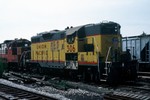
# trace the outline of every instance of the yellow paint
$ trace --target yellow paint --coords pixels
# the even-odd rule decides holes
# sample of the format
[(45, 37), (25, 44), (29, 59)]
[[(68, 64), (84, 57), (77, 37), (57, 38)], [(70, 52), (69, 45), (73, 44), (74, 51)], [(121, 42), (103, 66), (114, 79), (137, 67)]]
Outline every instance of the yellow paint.
[[(94, 44), (94, 51), (92, 52), (79, 52), (78, 57), (78, 61), (81, 62), (84, 60), (84, 62), (96, 62), (96, 64), (99, 58), (100, 58), (102, 62), (105, 62), (107, 54), (109, 47), (113, 48), (112, 49), (112, 50), (119, 49), (121, 50), (121, 42), (120, 44), (121, 40), (121, 36), (119, 35), (96, 35), (94, 36), (89, 36), (86, 38), (87, 44)], [(113, 40), (114, 39), (118, 39), (118, 43), (116, 45)], [(108, 56), (109, 58), (108, 60), (112, 60), (110, 59), (110, 55)]]
[(78, 41), (76, 36), (75, 39), (74, 43), (71, 44), (67, 43), (66, 38), (65, 41), (65, 52), (68, 53), (77, 53), (78, 51)]
[(63, 61), (65, 60), (64, 45), (64, 40), (59, 40), (55, 41), (50, 41), (46, 42), (34, 43), (31, 44), (31, 58), (32, 60), (47, 61)]
[[(106, 58), (109, 47), (112, 47), (112, 50), (119, 49), (121, 50), (121, 36), (119, 35), (103, 35), (99, 34), (99, 35), (90, 36), (86, 37), (83, 41), (77, 42), (79, 41), (77, 37), (75, 38), (75, 42), (72, 44), (68, 44), (66, 40), (67, 39), (62, 40), (58, 40), (45, 42), (37, 43), (32, 43), (31, 48), (31, 58), (32, 60), (49, 61), (65, 61), (65, 54), (68, 53), (78, 53), (78, 62), (82, 62), (97, 63), (98, 59), (100, 58), (102, 62), (104, 62)], [(94, 46), (94, 51), (86, 52), (84, 50), (84, 44), (93, 44)], [(80, 51), (78, 51), (78, 46), (80, 43), (80, 48), (79, 46)], [(109, 60), (111, 60), (110, 57), (109, 55)]]

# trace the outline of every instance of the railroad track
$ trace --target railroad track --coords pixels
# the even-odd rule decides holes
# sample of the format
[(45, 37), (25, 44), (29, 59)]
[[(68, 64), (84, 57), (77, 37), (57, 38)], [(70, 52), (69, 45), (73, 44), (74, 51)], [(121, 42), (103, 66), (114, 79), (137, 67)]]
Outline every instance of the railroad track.
[(150, 79), (150, 72), (139, 72), (137, 73), (139, 77), (141, 77)]
[(78, 88), (69, 84), (66, 84), (68, 83), (64, 80), (60, 80), (58, 77), (51, 79), (50, 78), (47, 82), (45, 79), (45, 77), (49, 77), (47, 76), (41, 76), (43, 77), (39, 76), (38, 77), (40, 78), (35, 78), (38, 76), (30, 75), (23, 75), (19, 73), (11, 72), (10, 71), (9, 75), (5, 75), (5, 79), (8, 79), (9, 80), (9, 78), (13, 77), (14, 79), (15, 80), (11, 79), (10, 80), (11, 81), (20, 83), (21, 82), (25, 83), (26, 84), (30, 84), (34, 83), (45, 86), (51, 86), (57, 89), (62, 90), (66, 90), (72, 88), (76, 88), (74, 89)]
[(109, 93), (104, 95), (104, 100), (150, 100), (150, 96), (141, 95), (132, 93), (118, 92), (112, 92), (114, 93)]
[(138, 81), (150, 83), (150, 72), (139, 72), (137, 73), (138, 75)]
[(2, 84), (0, 84), (0, 98), (3, 100), (19, 100), (17, 99), (23, 100), (21, 99), (28, 100), (59, 100), (56, 98), (52, 97), (42, 94), (40, 94), (36, 93), (21, 89), (17, 88)]
[(150, 100), (150, 96), (149, 93), (150, 95), (150, 90), (149, 86), (144, 87), (146, 86), (120, 86), (119, 91), (113, 91), (105, 94), (104, 96), (104, 100)]
[[(127, 89), (127, 90), (123, 92), (119, 92), (114, 90), (115, 91), (110, 91), (106, 89), (106, 90), (102, 88), (103, 89), (99, 88), (101, 89), (97, 89), (97, 87), (94, 88), (87, 85), (86, 87), (86, 85), (82, 86), (81, 84), (75, 83), (73, 85), (72, 81), (71, 83), (69, 82), (65, 83), (70, 86), (73, 86), (73, 88), (78, 88), (76, 87), (89, 91), (90, 91), (94, 92), (99, 93), (101, 94), (102, 93), (106, 94), (104, 96), (104, 100), (150, 100), (150, 96), (146, 94), (149, 94), (150, 88), (141, 86), (140, 87), (138, 86), (139, 87), (135, 86), (121, 86), (120, 89), (123, 88), (122, 90)], [(23, 80), (25, 79), (26, 80), (32, 80), (34, 83), (34, 81), (38, 82), (42, 82), (40, 83), (50, 86), (48, 85), (55, 87), (57, 87), (54, 85), (56, 85), (60, 86), (57, 84), (62, 82), (57, 82), (57, 79), (55, 83), (54, 80), (51, 82), (50, 83), (41, 79), (43, 77), (38, 78), (40, 79), (36, 78), (30, 76), (26, 77), (23, 75), (22, 75), (15, 73), (11, 73), (11, 74), (20, 78)], [(66, 90), (66, 87), (64, 87), (62, 88), (61, 86), (61, 89)], [(142, 92), (140, 93), (143, 93), (139, 95), (138, 93)], [(65, 86), (64, 83), (63, 86)], [(42, 100), (41, 98), (40, 100)], [(60, 90), (60, 87), (59, 88)]]

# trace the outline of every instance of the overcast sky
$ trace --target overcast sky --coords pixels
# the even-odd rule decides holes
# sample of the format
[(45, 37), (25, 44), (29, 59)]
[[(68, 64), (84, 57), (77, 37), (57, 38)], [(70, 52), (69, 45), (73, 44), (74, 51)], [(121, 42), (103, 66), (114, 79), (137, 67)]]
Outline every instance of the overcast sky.
[(143, 31), (148, 34), (150, 34), (150, 0), (0, 0), (0, 43), (6, 40), (17, 38), (25, 38), (30, 39), (32, 35), (33, 36), (34, 36), (38, 33), (55, 29), (63, 30), (64, 29), (68, 26), (75, 26), (93, 23), (98, 23), (104, 20), (113, 21), (118, 22), (121, 26), (121, 30), (122, 36), (129, 36), (138, 35), (142, 34)]

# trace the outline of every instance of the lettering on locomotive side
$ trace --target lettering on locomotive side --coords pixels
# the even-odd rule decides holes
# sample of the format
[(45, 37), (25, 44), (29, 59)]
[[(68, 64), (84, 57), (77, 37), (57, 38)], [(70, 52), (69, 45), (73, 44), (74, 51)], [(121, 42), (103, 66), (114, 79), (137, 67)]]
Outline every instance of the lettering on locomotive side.
[(67, 45), (67, 52), (75, 52), (75, 46), (73, 45)]
[(37, 45), (37, 49), (43, 49), (47, 48), (46, 44), (39, 44), (41, 45)]
[(36, 55), (48, 55), (48, 51), (36, 51)]
[(51, 41), (51, 47), (50, 45), (51, 50), (59, 50), (59, 41), (53, 41), (52, 43)]

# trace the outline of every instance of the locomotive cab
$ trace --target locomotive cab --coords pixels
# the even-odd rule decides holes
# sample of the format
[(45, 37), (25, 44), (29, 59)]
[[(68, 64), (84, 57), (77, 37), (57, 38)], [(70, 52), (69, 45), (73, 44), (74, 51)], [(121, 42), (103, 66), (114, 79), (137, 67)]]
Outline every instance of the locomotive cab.
[(78, 35), (82, 29), (82, 26), (78, 27), (73, 28), (73, 27), (69, 29), (66, 30), (66, 40), (67, 40), (66, 45), (66, 49), (65, 53), (66, 51), (65, 55), (66, 59), (65, 57), (66, 61), (66, 64), (65, 62), (66, 69), (68, 69), (77, 70), (78, 68)]

